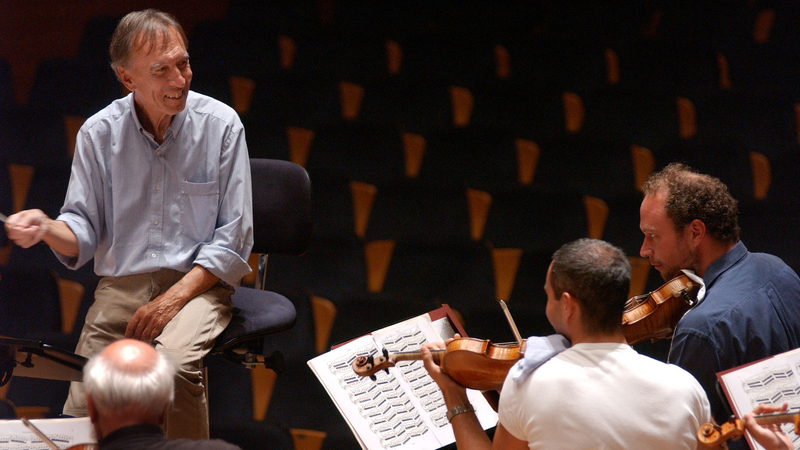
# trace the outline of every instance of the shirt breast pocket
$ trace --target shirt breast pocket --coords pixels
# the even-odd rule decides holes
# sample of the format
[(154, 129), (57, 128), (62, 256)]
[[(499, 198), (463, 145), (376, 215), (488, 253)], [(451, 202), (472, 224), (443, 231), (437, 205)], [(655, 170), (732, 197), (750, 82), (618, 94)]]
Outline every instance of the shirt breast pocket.
[(207, 242), (211, 240), (214, 230), (218, 213), (219, 191), (219, 181), (215, 181), (203, 183), (195, 183), (184, 181), (181, 185), (180, 208), (181, 215), (180, 220), (180, 229), (182, 234), (198, 242)]

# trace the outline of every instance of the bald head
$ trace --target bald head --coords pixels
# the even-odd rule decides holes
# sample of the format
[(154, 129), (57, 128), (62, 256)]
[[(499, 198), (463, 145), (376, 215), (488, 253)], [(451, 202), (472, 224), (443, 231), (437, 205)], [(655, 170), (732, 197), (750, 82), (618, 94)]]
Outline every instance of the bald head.
[(153, 347), (141, 341), (128, 339), (124, 339), (113, 343), (108, 346), (101, 352), (101, 356), (107, 360), (108, 364), (118, 370), (133, 374), (145, 372), (156, 364), (158, 354)]
[(111, 344), (89, 361), (84, 369), (84, 383), (87, 395), (100, 414), (121, 414), (137, 418), (143, 423), (159, 423), (163, 418), (164, 410), (172, 403), (174, 383), (175, 368), (171, 362), (151, 346), (141, 341), (125, 339)]

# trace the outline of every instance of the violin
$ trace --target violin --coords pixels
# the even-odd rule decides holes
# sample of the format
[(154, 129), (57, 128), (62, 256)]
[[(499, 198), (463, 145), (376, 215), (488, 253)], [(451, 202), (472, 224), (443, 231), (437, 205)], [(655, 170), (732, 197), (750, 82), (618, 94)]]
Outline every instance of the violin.
[[(732, 418), (720, 426), (712, 423), (706, 423), (699, 429), (697, 434), (698, 440), (702, 448), (713, 450), (726, 448), (723, 445), (729, 440), (738, 440), (744, 433), (745, 428), (743, 420)], [(795, 434), (800, 434), (800, 413), (791, 413), (785, 412), (779, 412), (754, 416), (755, 421), (762, 425), (772, 424), (793, 423), (795, 428), (794, 430)]]
[(653, 341), (671, 338), (678, 322), (683, 315), (697, 303), (697, 293), (701, 286), (694, 282), (686, 275), (682, 273), (655, 290), (647, 294), (633, 297), (626, 302), (622, 318), (623, 332), (629, 344), (631, 345), (649, 338)]
[[(521, 344), (515, 343), (493, 344), (487, 340), (461, 337), (454, 339), (446, 345), (446, 349), (431, 350), (434, 361), (441, 367), (442, 371), (458, 383), (466, 388), (486, 391), (500, 389), (510, 369), (523, 355)], [(374, 381), (376, 372), (393, 367), (400, 361), (422, 360), (422, 355), (420, 351), (391, 353), (384, 348), (382, 353), (368, 356), (359, 356), (353, 361), (352, 366), (355, 373), (361, 376), (370, 376)]]

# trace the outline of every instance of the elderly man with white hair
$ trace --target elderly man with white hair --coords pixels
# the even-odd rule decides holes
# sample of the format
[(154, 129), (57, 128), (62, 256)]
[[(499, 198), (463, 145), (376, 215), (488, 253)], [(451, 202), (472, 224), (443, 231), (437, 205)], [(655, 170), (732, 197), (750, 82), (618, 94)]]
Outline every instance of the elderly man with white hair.
[(173, 363), (150, 345), (138, 340), (124, 339), (111, 344), (98, 354), (90, 359), (84, 369), (83, 379), (85, 388), (88, 412), (101, 450), (130, 449), (164, 449), (236, 450), (240, 448), (220, 440), (195, 440), (185, 439), (169, 440), (161, 430), (174, 397), (174, 380), (176, 369)]

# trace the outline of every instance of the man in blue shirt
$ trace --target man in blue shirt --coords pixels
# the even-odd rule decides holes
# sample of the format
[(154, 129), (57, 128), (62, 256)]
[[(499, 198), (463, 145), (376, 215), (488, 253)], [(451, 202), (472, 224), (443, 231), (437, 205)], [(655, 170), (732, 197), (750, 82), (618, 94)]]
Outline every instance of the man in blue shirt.
[[(44, 240), (67, 267), (77, 268), (94, 258), (95, 272), (102, 277), (75, 352), (89, 358), (117, 339), (132, 338), (148, 342), (172, 358), (178, 366), (175, 400), (166, 420), (168, 437), (208, 438), (208, 423), (205, 393), (200, 362), (231, 318), (230, 294), (249, 269), (247, 261), (253, 243), (252, 220), (252, 192), (248, 155), (242, 123), (232, 107), (189, 90), (192, 75), (185, 32), (172, 16), (155, 10), (128, 13), (120, 22), (111, 40), (110, 51), (114, 72), (131, 94), (116, 101), (87, 120), (78, 133), (68, 192), (60, 214), (54, 221), (38, 210), (23, 211), (8, 218), (5, 228), (10, 239), (24, 248)], [(85, 394), (80, 383), (73, 383), (63, 413), (74, 416), (86, 416)]]
[(738, 207), (725, 185), (716, 178), (695, 172), (687, 166), (675, 163), (650, 176), (643, 189), (645, 195), (640, 208), (640, 227), (645, 237), (640, 252), (658, 270), (664, 280), (670, 280), (683, 269), (691, 270), (703, 280), (704, 290), (699, 303), (681, 318), (674, 333), (668, 360), (684, 368), (695, 376), (706, 391), (716, 420), (721, 423), (728, 419), (716, 386), (715, 373), (800, 347), (800, 277), (778, 257), (761, 253), (751, 253), (740, 240), (737, 221)]

